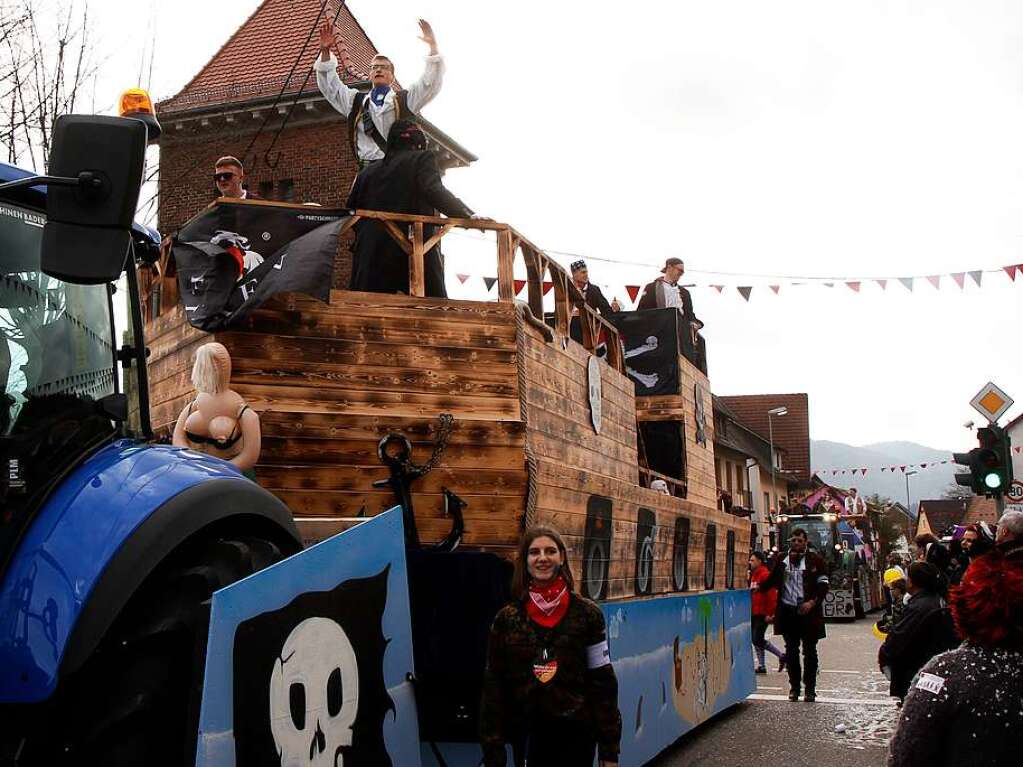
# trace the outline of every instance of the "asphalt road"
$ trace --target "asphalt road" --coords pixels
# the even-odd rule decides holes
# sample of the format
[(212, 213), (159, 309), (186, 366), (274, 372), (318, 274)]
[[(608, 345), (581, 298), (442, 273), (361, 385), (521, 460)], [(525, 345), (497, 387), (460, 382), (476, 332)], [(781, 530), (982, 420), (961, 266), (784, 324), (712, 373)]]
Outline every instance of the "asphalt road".
[(871, 633), (871, 617), (852, 623), (828, 624), (828, 637), (818, 645), (821, 662), (816, 704), (788, 702), (788, 676), (774, 672), (778, 662), (768, 654), (768, 675), (758, 676), (758, 690), (752, 698), (699, 727), (649, 765), (653, 767), (730, 767), (765, 764), (793, 767), (831, 765), (846, 767), (883, 767), (896, 716), (895, 700), (887, 696), (888, 682), (876, 668), (877, 641)]

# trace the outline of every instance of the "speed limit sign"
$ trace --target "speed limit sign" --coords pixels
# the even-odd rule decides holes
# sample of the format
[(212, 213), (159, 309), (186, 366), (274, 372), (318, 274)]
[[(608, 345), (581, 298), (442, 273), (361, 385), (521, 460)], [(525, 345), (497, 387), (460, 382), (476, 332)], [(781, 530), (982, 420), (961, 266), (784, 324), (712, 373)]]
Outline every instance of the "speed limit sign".
[(1023, 501), (1023, 481), (1018, 480), (1014, 480), (1009, 486), (1006, 491), (1006, 499), (1013, 503), (1017, 503)]

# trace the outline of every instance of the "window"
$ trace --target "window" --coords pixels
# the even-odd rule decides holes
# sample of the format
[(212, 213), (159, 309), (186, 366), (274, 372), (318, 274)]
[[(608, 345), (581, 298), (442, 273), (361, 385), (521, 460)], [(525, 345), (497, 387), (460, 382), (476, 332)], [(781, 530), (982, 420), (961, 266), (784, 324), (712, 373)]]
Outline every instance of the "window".
[(770, 492), (763, 492), (764, 508), (764, 513), (769, 514), (771, 509), (770, 496)]
[(716, 524), (710, 523), (706, 527), (704, 566), (704, 585), (705, 589), (714, 589), (716, 573)]
[(673, 584), (676, 591), (688, 591), (688, 556), (690, 525), (690, 519), (683, 517), (678, 517), (675, 521), (672, 568)]
[(735, 547), (736, 539), (734, 530), (729, 530), (726, 534), (726, 563), (725, 584), (726, 588), (731, 590), (735, 588)]
[(721, 466), (720, 459), (715, 458), (715, 472), (716, 488), (722, 488), (721, 477)]
[(261, 181), (258, 185), (258, 195), (264, 200), (272, 199), (273, 193), (273, 181)]
[(291, 179), (283, 179), (278, 182), (278, 190), (277, 199), (284, 202), (294, 202), (294, 181)]
[(742, 468), (739, 464), (734, 465), (735, 476), (736, 490), (741, 492), (744, 488), (743, 473)]

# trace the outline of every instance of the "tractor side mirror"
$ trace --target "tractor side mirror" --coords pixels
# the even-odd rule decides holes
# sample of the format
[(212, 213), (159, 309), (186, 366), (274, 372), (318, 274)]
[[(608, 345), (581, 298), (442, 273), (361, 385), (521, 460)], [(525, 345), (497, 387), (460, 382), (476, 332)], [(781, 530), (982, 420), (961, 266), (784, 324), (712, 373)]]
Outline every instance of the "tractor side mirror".
[(51, 179), (60, 179), (60, 184), (50, 181), (47, 196), (47, 221), (44, 228), (41, 252), (41, 265), (44, 273), (68, 282), (82, 284), (99, 284), (116, 280), (124, 269), (130, 246), (132, 223), (142, 182), (147, 134), (146, 124), (136, 119), (104, 116), (67, 115), (59, 117), (54, 126), (49, 171)]

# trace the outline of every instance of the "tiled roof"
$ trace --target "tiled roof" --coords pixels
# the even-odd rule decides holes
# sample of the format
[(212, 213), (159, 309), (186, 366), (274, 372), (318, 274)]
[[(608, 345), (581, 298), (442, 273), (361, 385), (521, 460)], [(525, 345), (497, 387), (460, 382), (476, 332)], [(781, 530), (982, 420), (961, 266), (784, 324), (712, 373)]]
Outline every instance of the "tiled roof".
[(733, 396), (721, 396), (720, 400), (743, 424), (767, 440), (770, 434), (767, 411), (782, 406), (788, 409), (788, 415), (772, 418), (774, 443), (785, 450), (784, 468), (794, 470), (798, 480), (807, 482), (811, 478), (808, 403), (808, 395), (803, 393)]
[(926, 515), (927, 524), (934, 534), (940, 536), (945, 529), (952, 525), (961, 524), (967, 512), (967, 501), (963, 500), (923, 500), (919, 503), (917, 518), (919, 522)]
[[(277, 95), (287, 80), (286, 94), (298, 93), (318, 53), (318, 33), (312, 29), (323, 0), (264, 0), (193, 79), (176, 95), (159, 103), (156, 108), (161, 115), (188, 111), (208, 106), (249, 101)], [(366, 80), (369, 63), (377, 51), (364, 30), (345, 6), (336, 21), (337, 34), (345, 41), (353, 71), (340, 72), (344, 81), (350, 83)], [(338, 0), (327, 0), (324, 17), (335, 18)], [(311, 74), (305, 89), (317, 93), (315, 76)]]

